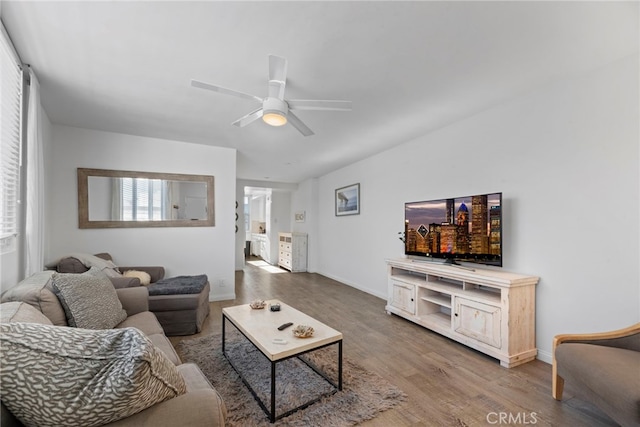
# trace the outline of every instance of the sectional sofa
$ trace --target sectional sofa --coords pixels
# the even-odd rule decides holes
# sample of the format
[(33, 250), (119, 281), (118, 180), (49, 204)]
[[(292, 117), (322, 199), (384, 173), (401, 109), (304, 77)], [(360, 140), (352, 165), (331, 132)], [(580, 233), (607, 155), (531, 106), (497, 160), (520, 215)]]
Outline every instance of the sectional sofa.
[[(2, 334), (0, 334), (2, 354), (2, 426), (22, 426), (20, 419), (34, 421), (28, 416), (49, 418), (50, 425), (57, 424), (58, 407), (47, 408), (47, 389), (64, 380), (65, 370), (56, 366), (71, 363), (68, 372), (78, 368), (78, 360), (89, 360), (100, 367), (95, 372), (111, 372), (103, 378), (83, 370), (50, 399), (68, 412), (84, 413), (83, 425), (136, 426), (174, 426), (178, 425), (201, 426), (224, 426), (226, 417), (226, 408), (220, 396), (195, 364), (182, 363), (154, 314), (149, 311), (147, 288), (142, 286), (118, 289), (111, 287), (121, 305), (123, 319), (112, 329), (93, 330), (69, 326), (68, 308), (62, 304), (71, 304), (74, 300), (61, 298), (60, 286), (54, 287), (57, 273), (45, 271), (31, 276), (4, 293), (0, 307)], [(117, 414), (101, 423), (105, 416), (99, 406), (106, 404), (111, 410), (110, 399), (119, 397), (106, 392), (119, 379), (129, 387), (137, 387), (119, 398), (124, 400), (125, 412), (137, 411), (123, 417)], [(98, 316), (104, 304), (100, 303), (86, 311), (89, 317), (82, 320), (92, 322), (92, 313)], [(161, 392), (154, 403), (145, 405), (141, 400), (149, 399), (155, 386)], [(83, 389), (71, 397), (65, 395), (69, 388), (84, 382)], [(88, 387), (101, 388), (93, 393), (95, 402), (85, 393)], [(38, 369), (38, 356), (47, 361), (47, 366)], [(31, 408), (22, 408), (24, 399), (32, 401)], [(30, 385), (26, 384), (34, 376), (38, 378)], [(43, 396), (40, 402), (36, 396), (42, 392)], [(91, 347), (93, 342), (98, 343), (95, 350)], [(80, 352), (80, 357), (76, 357), (74, 352)], [(144, 408), (138, 411), (130, 407)], [(49, 409), (52, 415), (44, 414)], [(90, 413), (93, 407), (97, 413)], [(136, 370), (145, 371), (141, 375)]]

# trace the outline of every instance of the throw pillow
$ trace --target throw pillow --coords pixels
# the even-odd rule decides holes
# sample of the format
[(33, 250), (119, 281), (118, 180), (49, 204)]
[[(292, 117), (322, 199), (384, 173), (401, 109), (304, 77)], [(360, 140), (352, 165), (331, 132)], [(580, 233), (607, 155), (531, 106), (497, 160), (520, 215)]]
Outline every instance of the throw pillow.
[(53, 290), (64, 309), (69, 326), (90, 329), (111, 329), (126, 319), (127, 315), (121, 304), (113, 285), (107, 276), (93, 266), (89, 271), (81, 274), (65, 273), (54, 273), (51, 280)]
[(75, 265), (78, 262), (88, 269), (92, 267), (96, 267), (103, 272), (109, 277), (120, 277), (121, 274), (118, 268), (111, 260), (102, 258), (97, 256), (84, 253), (72, 253), (59, 260), (46, 264), (47, 268), (56, 268), (58, 272), (67, 273), (74, 273), (83, 272), (86, 270), (78, 270), (79, 266)]
[(185, 393), (186, 385), (174, 364), (136, 328), (127, 328), (101, 331), (25, 323), (0, 324), (0, 357), (3, 365), (0, 374), (2, 386), (0, 393), (2, 402), (24, 425), (55, 426), (70, 425), (97, 426), (127, 417), (158, 403)]
[(19, 322), (44, 324), (49, 325), (53, 325), (53, 323), (41, 312), (29, 304), (24, 302), (15, 301), (13, 302), (7, 302), (0, 305), (0, 322), (3, 323)]
[(53, 325), (68, 326), (64, 310), (59, 300), (54, 293), (51, 283), (51, 276), (55, 273), (52, 271), (43, 271), (34, 274), (26, 278), (3, 293), (1, 299), (2, 303), (14, 301), (25, 302), (40, 311), (52, 321)]
[(123, 276), (127, 277), (131, 277), (138, 278), (141, 284), (142, 285), (146, 286), (150, 284), (151, 280), (151, 277), (148, 272), (136, 270), (128, 270), (123, 273)]

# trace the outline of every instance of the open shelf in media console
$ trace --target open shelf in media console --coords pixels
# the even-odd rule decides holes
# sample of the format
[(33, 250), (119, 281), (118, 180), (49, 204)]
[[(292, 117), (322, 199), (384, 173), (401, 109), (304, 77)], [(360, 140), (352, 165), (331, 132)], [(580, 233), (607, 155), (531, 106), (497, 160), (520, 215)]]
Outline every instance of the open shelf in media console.
[(420, 298), (421, 300), (437, 304), (438, 305), (446, 307), (451, 308), (451, 297), (447, 297), (443, 295), (439, 294), (435, 294), (433, 295), (429, 295), (421, 296)]
[(450, 281), (446, 281), (438, 278), (434, 278), (433, 276), (429, 276), (428, 280), (420, 286), (430, 289), (434, 290), (438, 292), (442, 292), (450, 294), (460, 293), (463, 289), (462, 284), (454, 283)]
[(415, 272), (399, 268), (392, 267), (390, 277), (398, 280), (419, 285), (425, 283), (427, 279), (425, 273)]
[(436, 312), (427, 314), (421, 315), (420, 314), (419, 318), (422, 323), (432, 324), (436, 324), (444, 328), (451, 328), (451, 315), (443, 312)]
[(498, 288), (493, 288), (472, 283), (469, 282), (450, 279), (429, 275), (426, 282), (419, 285), (421, 287), (443, 293), (459, 296), (464, 296), (478, 298), (491, 302), (499, 302), (501, 297), (501, 290)]
[(473, 289), (468, 289), (463, 292), (462, 296), (475, 299), (484, 300), (490, 303), (500, 303), (501, 297), (500, 290)]

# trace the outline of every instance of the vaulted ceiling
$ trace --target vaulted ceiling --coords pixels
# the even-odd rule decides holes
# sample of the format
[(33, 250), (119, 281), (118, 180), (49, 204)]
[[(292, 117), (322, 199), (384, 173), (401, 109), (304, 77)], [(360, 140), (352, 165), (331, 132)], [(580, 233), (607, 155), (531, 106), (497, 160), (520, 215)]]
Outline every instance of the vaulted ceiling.
[[(238, 178), (295, 183), (318, 176), (473, 115), (557, 80), (582, 73), (638, 52), (638, 2), (337, 2), (284, 2), (160, 1), (156, 2), (2, 1), (1, 18), (23, 61), (33, 67), (41, 83), (43, 105), (52, 123), (238, 149)], [(345, 99), (354, 102), (351, 112), (300, 111), (296, 113), (316, 134), (305, 138), (291, 126), (276, 128), (259, 121), (240, 129), (230, 123), (258, 107), (256, 102), (191, 87), (191, 78), (266, 97), (269, 53), (288, 58), (287, 98), (305, 99)]]

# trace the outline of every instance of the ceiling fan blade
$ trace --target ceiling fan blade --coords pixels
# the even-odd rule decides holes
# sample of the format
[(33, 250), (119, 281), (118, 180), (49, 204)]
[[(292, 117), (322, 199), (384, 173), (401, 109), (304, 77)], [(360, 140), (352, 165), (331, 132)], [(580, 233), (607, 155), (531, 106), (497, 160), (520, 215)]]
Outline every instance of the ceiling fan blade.
[(269, 72), (268, 97), (274, 97), (284, 101), (284, 95), (286, 82), (287, 66), (287, 59), (273, 55), (269, 55)]
[(287, 102), (289, 109), (302, 110), (313, 110), (336, 111), (348, 111), (352, 110), (352, 101), (334, 100), (287, 100)]
[(235, 125), (239, 127), (243, 127), (262, 117), (263, 115), (263, 110), (261, 106), (260, 108), (259, 108), (244, 116), (233, 122), (232, 125)]
[(305, 136), (315, 135), (314, 134), (314, 132), (309, 128), (294, 114), (290, 111), (289, 111), (287, 115), (288, 122), (292, 125), (301, 133)]
[(262, 102), (263, 99), (254, 95), (247, 94), (242, 92), (210, 84), (202, 82), (195, 80), (191, 80), (191, 84), (192, 86), (217, 92), (224, 94), (231, 95), (255, 101)]

